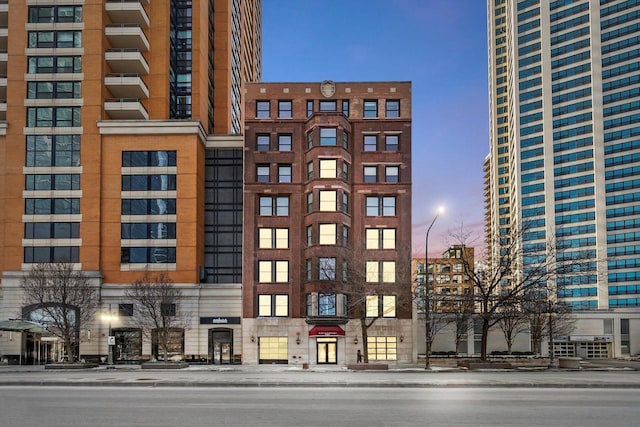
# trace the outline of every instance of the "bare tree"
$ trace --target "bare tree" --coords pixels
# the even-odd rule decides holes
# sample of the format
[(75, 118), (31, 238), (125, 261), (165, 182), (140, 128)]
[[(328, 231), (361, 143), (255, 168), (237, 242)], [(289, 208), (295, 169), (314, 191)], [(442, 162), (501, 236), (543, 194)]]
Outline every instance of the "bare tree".
[(526, 312), (524, 312), (517, 303), (512, 305), (508, 306), (500, 313), (498, 324), (503, 333), (507, 346), (507, 354), (512, 355), (512, 349), (515, 339), (519, 334), (527, 332), (529, 329), (529, 318)]
[(158, 343), (158, 356), (161, 352), (164, 362), (168, 360), (171, 343), (172, 333), (177, 330), (182, 330), (189, 326), (189, 313), (179, 309), (179, 305), (182, 298), (182, 292), (175, 287), (171, 279), (163, 273), (153, 276), (146, 273), (142, 278), (132, 283), (132, 288), (126, 292), (126, 296), (134, 302), (134, 310), (132, 321), (139, 328), (146, 337)]
[(565, 304), (554, 302), (547, 298), (526, 293), (523, 302), (523, 310), (528, 319), (533, 352), (539, 356), (541, 353), (541, 345), (543, 340), (550, 337), (550, 325), (552, 324), (553, 333), (554, 337), (569, 335), (574, 330), (576, 321), (575, 317), (573, 316), (571, 307)]
[(85, 275), (82, 271), (74, 270), (71, 263), (43, 263), (35, 265), (21, 281), (24, 301), (24, 307), (22, 317), (42, 324), (51, 333), (63, 340), (64, 351), (72, 360), (79, 355), (79, 335), (80, 329), (90, 324), (93, 319), (98, 306), (99, 297), (97, 289)]

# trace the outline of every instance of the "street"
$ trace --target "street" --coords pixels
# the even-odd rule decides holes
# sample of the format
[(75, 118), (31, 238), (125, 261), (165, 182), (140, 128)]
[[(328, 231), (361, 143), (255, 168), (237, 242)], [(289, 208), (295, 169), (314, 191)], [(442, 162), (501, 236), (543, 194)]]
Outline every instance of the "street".
[(12, 387), (0, 387), (0, 423), (3, 427), (44, 425), (49, 427), (64, 426), (222, 426), (400, 426), (426, 425), (437, 426), (571, 426), (636, 425), (639, 414), (640, 399), (636, 390), (602, 389), (447, 388), (433, 389), (379, 388), (233, 388), (204, 388), (58, 387)]

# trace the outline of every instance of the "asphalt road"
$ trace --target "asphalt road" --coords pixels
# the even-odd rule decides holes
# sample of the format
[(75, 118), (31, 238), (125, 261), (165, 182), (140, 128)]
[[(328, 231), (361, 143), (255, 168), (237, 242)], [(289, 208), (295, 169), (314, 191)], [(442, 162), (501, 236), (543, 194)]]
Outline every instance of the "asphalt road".
[(24, 426), (72, 427), (77, 426), (155, 426), (350, 426), (589, 426), (616, 426), (637, 425), (640, 401), (637, 390), (619, 389), (545, 389), (453, 388), (449, 389), (363, 388), (205, 388), (59, 387), (12, 387), (0, 387), (0, 423), (3, 427)]

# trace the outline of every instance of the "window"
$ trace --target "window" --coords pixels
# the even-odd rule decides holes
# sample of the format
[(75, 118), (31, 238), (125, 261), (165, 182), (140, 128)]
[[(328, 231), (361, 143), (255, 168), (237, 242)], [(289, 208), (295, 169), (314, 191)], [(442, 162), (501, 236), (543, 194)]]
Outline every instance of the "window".
[(28, 48), (77, 48), (82, 47), (82, 31), (28, 31)]
[(288, 317), (288, 295), (258, 295), (258, 316), (267, 317)]
[(45, 239), (68, 238), (79, 238), (80, 236), (79, 229), (80, 223), (60, 222), (29, 222), (24, 224), (24, 237), (27, 239)]
[(256, 101), (256, 118), (269, 118), (270, 116), (270, 101)]
[(320, 128), (320, 146), (337, 146), (337, 128)]
[(337, 160), (333, 159), (322, 159), (319, 161), (320, 169), (320, 178), (337, 178)]
[(157, 167), (176, 166), (177, 162), (176, 155), (176, 151), (122, 151), (122, 167)]
[(399, 135), (385, 135), (385, 151), (398, 151), (399, 147)]
[(82, 22), (82, 6), (29, 6), (29, 23), (75, 23)]
[(278, 117), (281, 118), (291, 118), (292, 116), (292, 101), (286, 100), (288, 101), (278, 101)]
[(366, 281), (372, 283), (380, 282), (385, 283), (391, 283), (395, 282), (395, 261), (366, 261)]
[(342, 113), (347, 117), (349, 117), (349, 100), (343, 100), (342, 103)]
[(121, 239), (176, 239), (176, 223), (170, 223), (158, 222), (144, 223), (135, 222), (133, 223), (121, 223)]
[(311, 213), (313, 210), (313, 193), (309, 192), (311, 193), (307, 193), (307, 213)]
[(396, 317), (396, 296), (392, 295), (385, 295), (381, 296), (377, 295), (368, 295), (366, 298), (366, 312), (367, 317), (389, 317), (391, 318)]
[(306, 136), (307, 142), (307, 149), (311, 149), (313, 146), (313, 132), (311, 131), (309, 132), (308, 132)]
[(176, 199), (122, 199), (121, 206), (121, 211), (122, 215), (157, 215), (176, 214)]
[(337, 211), (337, 191), (333, 190), (320, 190), (319, 195), (319, 199), (320, 203), (319, 210), (326, 212), (332, 211), (331, 212)]
[(343, 131), (342, 134), (342, 139), (343, 147), (346, 149), (350, 148), (349, 147), (349, 134), (345, 131)]
[(367, 196), (366, 199), (366, 216), (396, 216), (396, 201), (394, 196)]
[(167, 317), (175, 317), (176, 315), (176, 304), (172, 303), (161, 303), (160, 307), (161, 309), (161, 315)]
[(27, 87), (27, 97), (30, 99), (57, 99), (80, 98), (80, 82), (62, 81), (43, 81), (41, 82), (28, 82)]
[(25, 201), (25, 213), (28, 214), (40, 215), (63, 214), (80, 214), (80, 199), (76, 198), (27, 198)]
[(337, 312), (337, 305), (336, 294), (318, 294), (318, 316), (336, 316)]
[(377, 135), (364, 135), (364, 143), (363, 147), (364, 151), (377, 151)]
[(258, 261), (258, 281), (261, 283), (286, 283), (288, 280), (288, 261), (284, 260), (272, 260), (268, 261)]
[(364, 106), (363, 117), (366, 118), (375, 118), (378, 116), (377, 107), (377, 100), (365, 100), (364, 102)]
[(262, 216), (289, 216), (289, 201), (288, 197), (284, 196), (259, 196), (259, 214)]
[(176, 190), (176, 175), (172, 174), (155, 174), (145, 175), (122, 175), (122, 191), (172, 191)]
[(290, 134), (279, 134), (278, 137), (278, 150), (283, 152), (287, 152), (292, 150), (292, 135)]
[(399, 181), (399, 167), (397, 166), (386, 166), (385, 169), (385, 182), (390, 183), (398, 183)]
[(81, 56), (37, 56), (28, 58), (28, 73), (36, 74), (39, 73), (79, 73), (82, 71), (81, 64)]
[(324, 245), (336, 245), (336, 236), (337, 224), (319, 224), (319, 244)]
[(268, 364), (279, 363), (286, 364), (288, 361), (288, 339), (286, 336), (282, 337), (263, 336), (258, 338), (259, 342), (259, 364)]
[(80, 107), (65, 107), (60, 106), (56, 107), (27, 107), (27, 127), (78, 127), (81, 125), (80, 120)]
[(314, 109), (314, 101), (312, 100), (307, 100), (306, 105), (306, 113), (307, 117), (311, 117), (309, 116), (313, 115)]
[(130, 303), (121, 303), (119, 304), (118, 305), (118, 315), (122, 317), (129, 317), (133, 316), (134, 309), (134, 305)]
[(290, 165), (278, 165), (278, 182), (281, 183), (291, 183), (292, 181), (292, 166)]
[(320, 101), (319, 104), (320, 112), (335, 112), (337, 111), (337, 107), (335, 99), (331, 101)]
[(399, 118), (400, 116), (400, 101), (398, 100), (386, 100), (386, 118)]
[(319, 257), (319, 280), (336, 280), (336, 258), (330, 257)]
[(313, 227), (312, 225), (308, 225), (307, 227), (306, 225), (306, 237), (307, 247), (309, 247), (313, 245)]
[(256, 165), (256, 181), (259, 182), (265, 183), (269, 182), (270, 178), (270, 170), (269, 165)]
[(24, 263), (39, 263), (64, 262), (79, 263), (79, 247), (71, 246), (56, 246), (52, 247), (46, 246), (36, 246), (38, 247), (24, 246)]
[(343, 225), (342, 228), (342, 245), (344, 246), (348, 246), (349, 244), (349, 227), (345, 225)]
[(312, 160), (311, 162), (307, 163), (307, 180), (309, 180), (313, 179), (314, 169), (314, 168)]
[(348, 180), (349, 178), (349, 164), (345, 162), (343, 162), (342, 165), (342, 177), (344, 180)]
[(80, 189), (80, 174), (30, 174), (25, 176), (25, 190), (76, 190)]
[(367, 183), (373, 183), (377, 182), (377, 167), (375, 166), (364, 166), (364, 182)]
[(367, 348), (369, 360), (397, 360), (397, 341), (395, 336), (381, 337), (373, 337), (369, 336), (367, 339)]
[(342, 210), (343, 212), (348, 213), (349, 211), (349, 194), (347, 193), (342, 193)]
[(396, 245), (396, 230), (392, 228), (383, 228), (381, 229), (375, 228), (371, 229), (366, 229), (365, 233), (366, 241), (366, 249), (370, 249), (374, 250), (379, 249), (395, 249)]
[(121, 263), (126, 264), (175, 264), (176, 262), (176, 247), (121, 247)]
[(289, 234), (289, 230), (286, 228), (259, 228), (259, 249), (286, 249), (289, 247), (288, 242)]
[(262, 135), (258, 134), (256, 138), (256, 150), (259, 151), (269, 151), (270, 149), (270, 137), (271, 136), (262, 134)]

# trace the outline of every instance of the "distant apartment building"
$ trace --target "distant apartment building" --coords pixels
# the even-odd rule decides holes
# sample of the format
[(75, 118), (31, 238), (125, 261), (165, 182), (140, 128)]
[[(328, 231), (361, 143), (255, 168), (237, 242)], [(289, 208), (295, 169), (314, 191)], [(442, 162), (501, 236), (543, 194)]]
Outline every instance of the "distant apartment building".
[[(638, 282), (640, 219), (638, 184), (640, 151), (639, 135), (640, 95), (638, 38), (640, 34), (640, 3), (620, 0), (488, 0), (488, 19), (490, 111), (490, 154), (484, 165), (487, 214), (487, 237), (508, 236), (514, 228), (525, 227), (521, 243), (531, 256), (523, 260), (524, 266), (546, 251), (546, 242), (554, 242), (558, 261), (571, 264), (575, 260), (586, 256), (595, 260), (579, 269), (568, 269), (557, 277), (553, 298), (572, 307), (581, 321), (574, 335), (565, 337), (569, 350), (580, 355), (620, 355), (640, 352), (640, 289)], [(500, 250), (499, 244), (492, 248), (494, 254)]]
[[(243, 363), (269, 363), (323, 365), (356, 363), (358, 350), (368, 349), (369, 360), (389, 363), (410, 362), (412, 358), (410, 284), (411, 210), (411, 84), (407, 82), (324, 82), (313, 83), (256, 83), (247, 85), (245, 103), (244, 192), (243, 347)], [(366, 308), (366, 322), (375, 321), (364, 343), (357, 311)], [(355, 272), (357, 264), (363, 270)]]
[[(242, 113), (245, 82), (261, 79), (261, 4), (259, 0), (178, 0), (96, 1), (0, 1), (0, 224), (1, 318), (20, 317), (36, 320), (42, 312), (24, 310), (20, 281), (35, 264), (64, 261), (89, 275), (101, 295), (101, 311), (120, 312), (113, 326), (116, 361), (138, 360), (156, 356), (155, 346), (130, 324), (131, 302), (125, 295), (126, 288), (145, 273), (165, 273), (183, 293), (184, 299), (174, 311), (190, 313), (191, 323), (172, 338), (174, 354), (227, 364), (241, 349), (240, 338), (242, 255)], [(94, 359), (107, 354), (107, 326), (97, 316), (95, 324), (78, 332), (80, 356)], [(27, 344), (42, 361), (62, 357), (51, 340)], [(0, 338), (4, 355), (25, 352), (4, 336)]]

